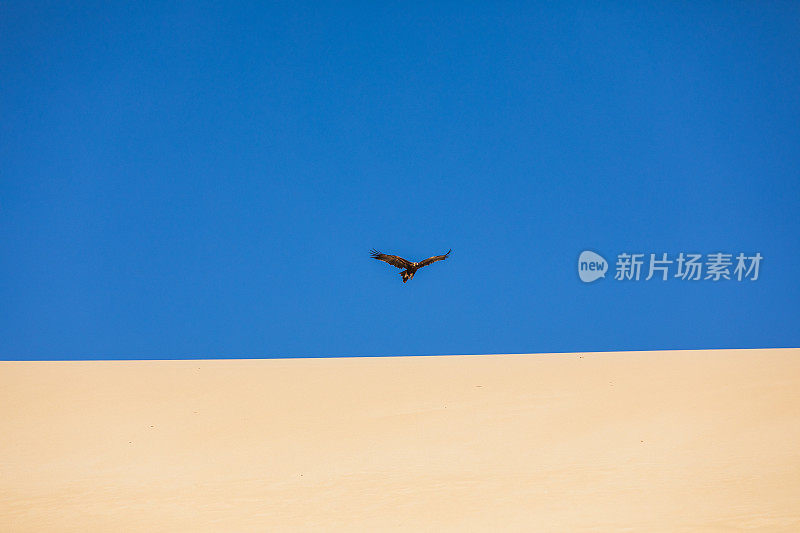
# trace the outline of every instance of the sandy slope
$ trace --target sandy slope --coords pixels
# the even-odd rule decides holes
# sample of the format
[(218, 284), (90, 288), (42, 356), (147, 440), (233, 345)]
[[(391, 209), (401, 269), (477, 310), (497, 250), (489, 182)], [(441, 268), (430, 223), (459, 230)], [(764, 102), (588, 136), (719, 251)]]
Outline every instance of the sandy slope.
[(0, 363), (0, 531), (222, 531), (330, 530), (723, 531), (731, 530), (800, 531), (800, 349), (537, 355), (224, 361)]

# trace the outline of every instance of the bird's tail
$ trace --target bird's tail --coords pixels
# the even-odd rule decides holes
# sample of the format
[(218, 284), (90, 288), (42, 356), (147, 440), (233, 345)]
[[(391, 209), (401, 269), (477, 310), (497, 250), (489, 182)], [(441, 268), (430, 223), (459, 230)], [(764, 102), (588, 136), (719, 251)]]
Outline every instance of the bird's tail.
[(414, 274), (413, 272), (409, 272), (408, 270), (405, 270), (401, 272), (400, 273), (402, 277), (403, 283), (405, 283), (409, 280), (413, 278)]

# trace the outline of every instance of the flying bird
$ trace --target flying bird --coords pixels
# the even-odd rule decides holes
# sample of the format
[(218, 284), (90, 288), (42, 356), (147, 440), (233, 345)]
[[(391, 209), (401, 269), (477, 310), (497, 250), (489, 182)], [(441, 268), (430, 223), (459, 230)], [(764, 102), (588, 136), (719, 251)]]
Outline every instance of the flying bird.
[(437, 261), (446, 260), (452, 250), (443, 255), (433, 256), (419, 262), (412, 262), (398, 256), (385, 254), (373, 249), (371, 252), (371, 257), (378, 260), (383, 261), (391, 265), (404, 270), (400, 273), (404, 283), (413, 278), (415, 273), (418, 269), (431, 264)]

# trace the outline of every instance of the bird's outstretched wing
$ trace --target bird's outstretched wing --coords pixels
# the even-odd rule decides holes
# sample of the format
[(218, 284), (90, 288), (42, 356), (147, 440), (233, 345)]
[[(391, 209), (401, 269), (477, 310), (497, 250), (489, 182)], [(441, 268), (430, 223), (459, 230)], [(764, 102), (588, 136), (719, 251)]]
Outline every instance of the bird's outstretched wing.
[(417, 267), (420, 268), (431, 264), (437, 261), (443, 260), (447, 259), (447, 258), (452, 250), (449, 250), (446, 254), (437, 256), (433, 256), (422, 261), (417, 264)]
[(378, 251), (373, 249), (371, 252), (371, 257), (378, 260), (383, 261), (391, 265), (401, 269), (407, 269), (413, 266), (411, 262), (405, 259), (398, 256), (392, 255), (383, 254)]

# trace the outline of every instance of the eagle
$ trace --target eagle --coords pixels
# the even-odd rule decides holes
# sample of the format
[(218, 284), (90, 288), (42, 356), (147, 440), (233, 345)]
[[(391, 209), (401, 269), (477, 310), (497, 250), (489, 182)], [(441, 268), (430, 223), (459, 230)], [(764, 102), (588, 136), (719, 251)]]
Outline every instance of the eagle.
[(443, 255), (433, 256), (419, 262), (412, 262), (395, 255), (384, 254), (372, 248), (371, 253), (371, 257), (378, 260), (383, 261), (391, 265), (404, 270), (401, 273), (403, 284), (413, 278), (415, 273), (418, 269), (431, 264), (437, 261), (446, 260), (452, 250)]

